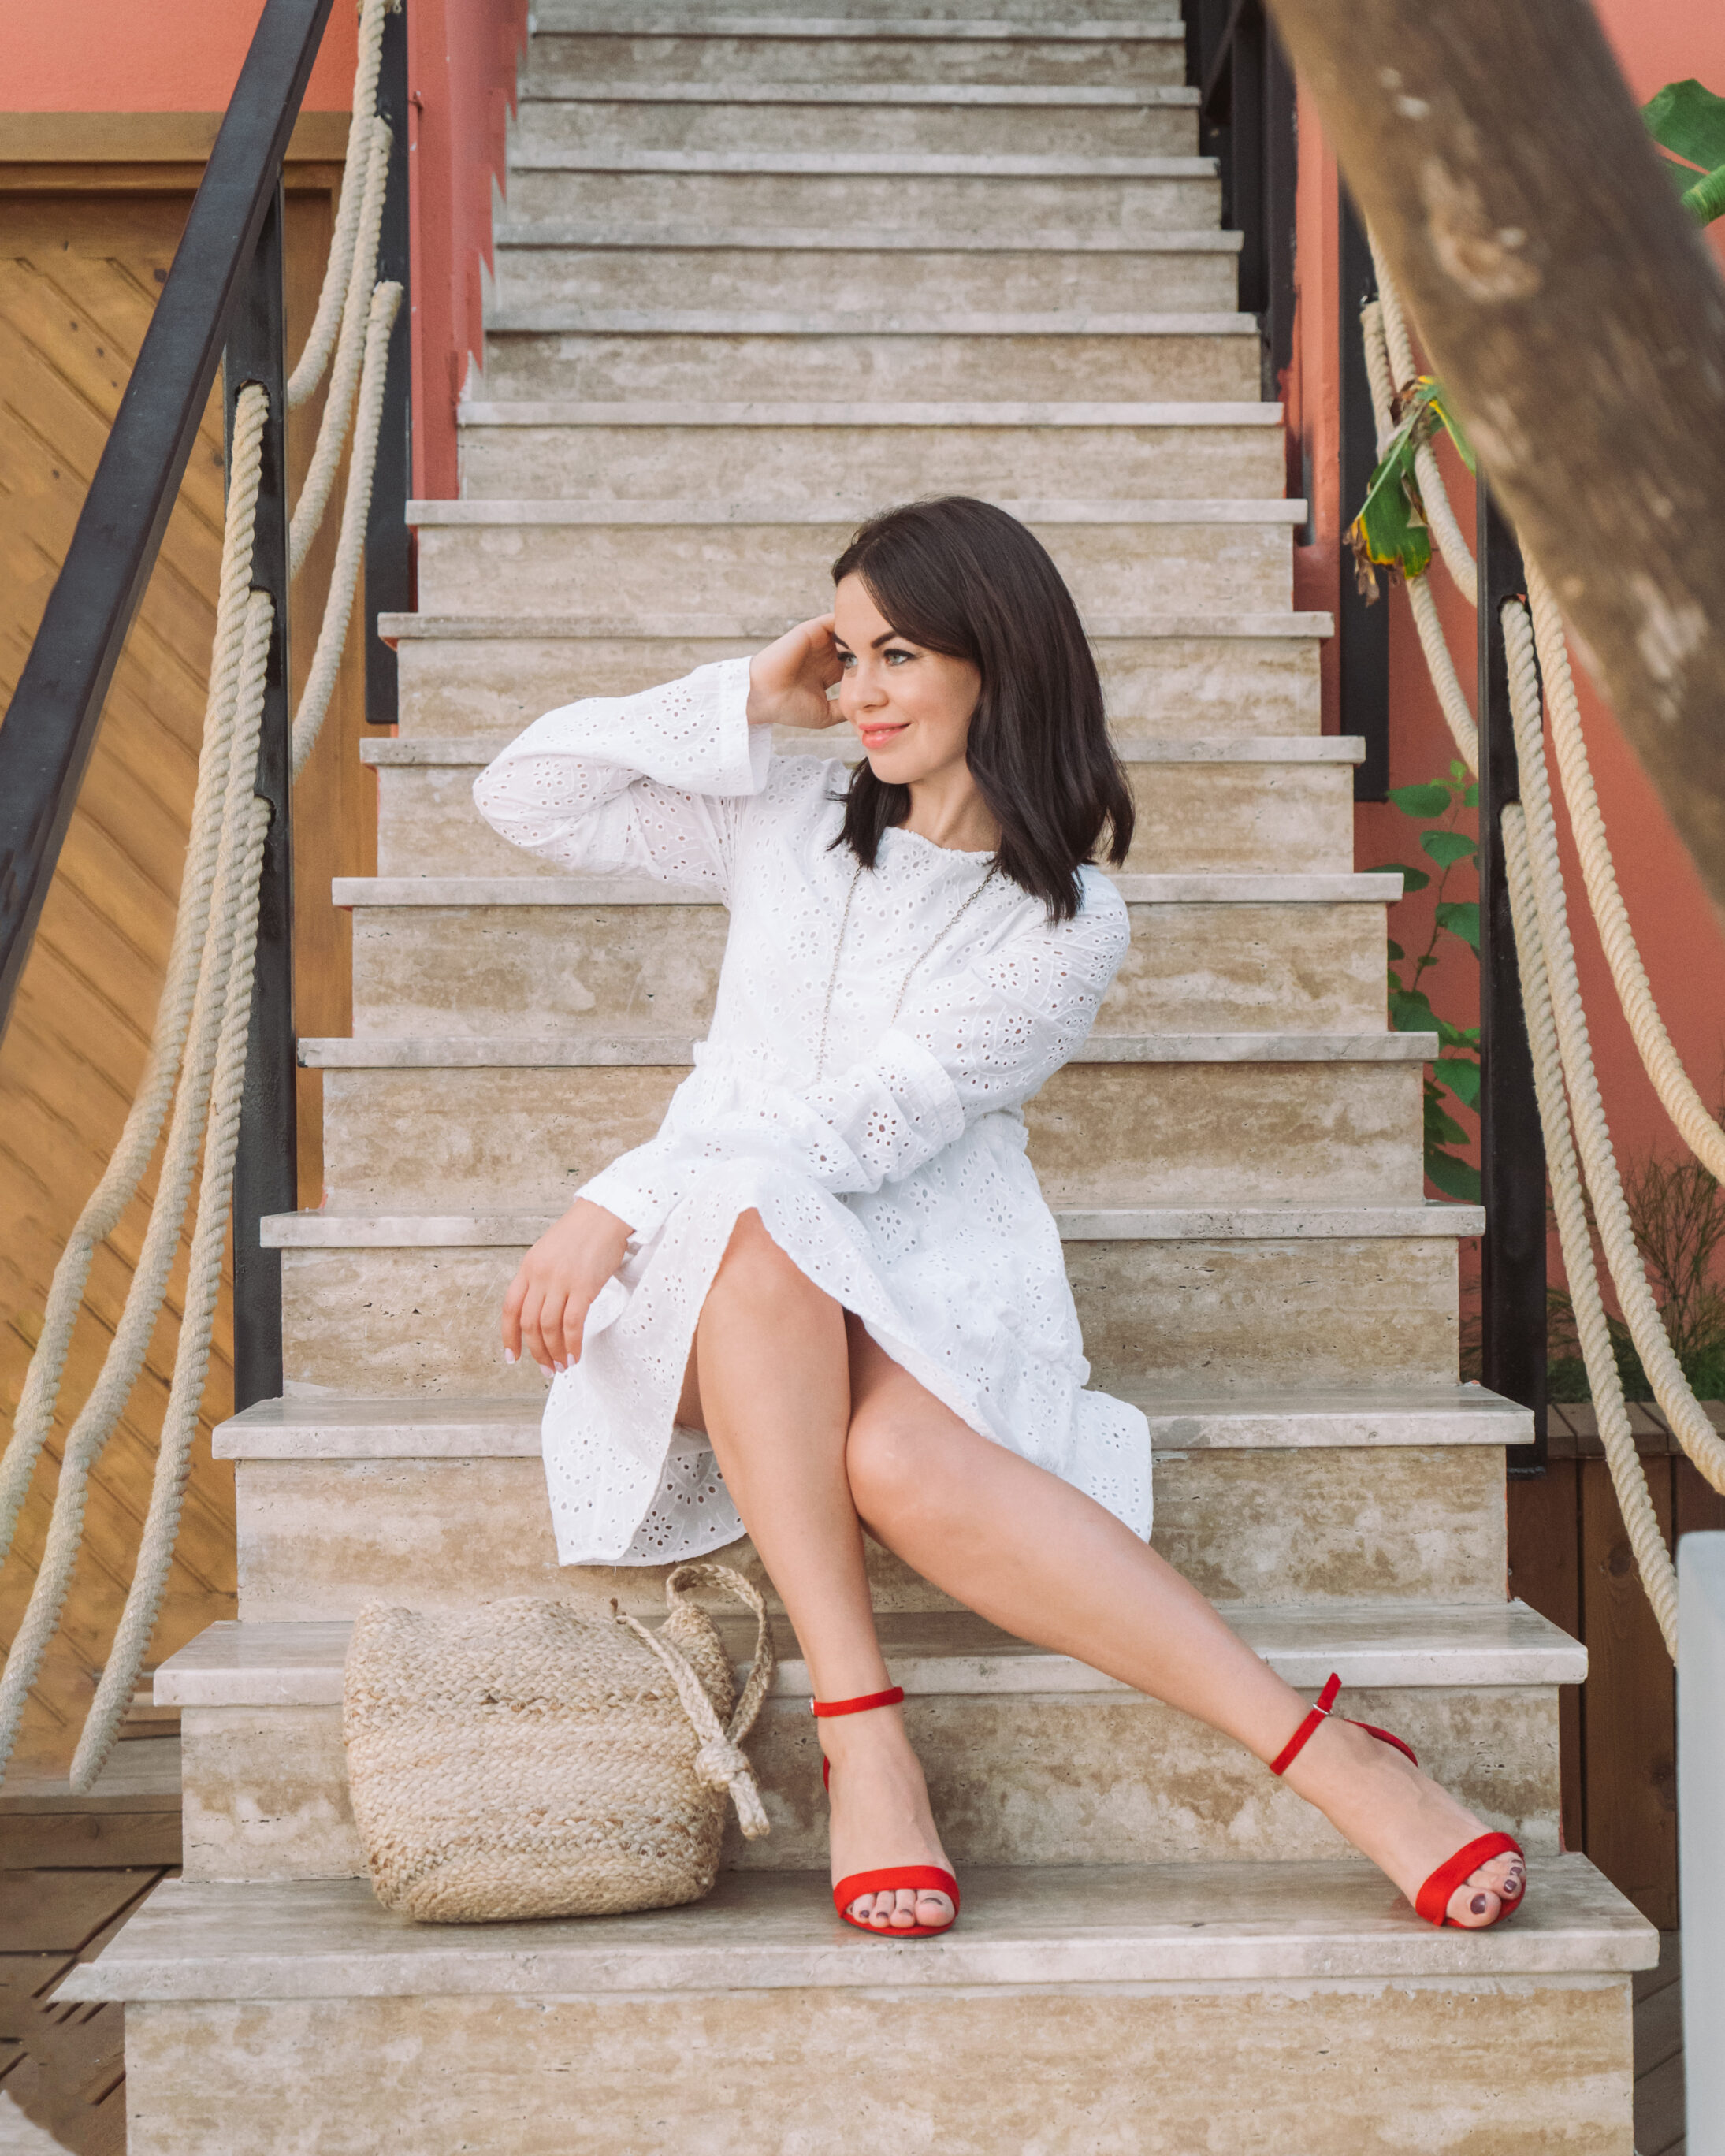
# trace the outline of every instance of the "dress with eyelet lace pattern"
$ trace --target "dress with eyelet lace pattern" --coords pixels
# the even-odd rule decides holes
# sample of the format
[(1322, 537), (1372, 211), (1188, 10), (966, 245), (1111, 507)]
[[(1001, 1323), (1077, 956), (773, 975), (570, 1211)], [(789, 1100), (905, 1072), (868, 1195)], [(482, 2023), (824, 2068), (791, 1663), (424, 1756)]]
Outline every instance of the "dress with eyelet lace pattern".
[[(547, 714), (501, 753), (475, 782), (475, 803), (500, 834), (563, 869), (697, 886), (732, 915), (712, 1022), (655, 1139), (619, 1158), (579, 1193), (629, 1224), (629, 1255), (589, 1312), (580, 1363), (553, 1381), (543, 1419), (543, 1453), (559, 1556), (565, 1563), (675, 1562), (718, 1548), (744, 1532), (704, 1437), (674, 1423), (698, 1314), (739, 1215), (751, 1209), (808, 1277), (856, 1316), (884, 1350), (973, 1428), (1086, 1491), (1146, 1537), (1151, 1523), (1150, 1444), (1140, 1410), (1086, 1387), (1089, 1373), (1056, 1227), (1028, 1159), (1021, 1106), (1082, 1044), (1129, 942), (1127, 910), (1106, 875), (1086, 866), (1077, 917), (1050, 926), (1043, 904), (1000, 875), (953, 921), (990, 862), (892, 829), (857, 890), (835, 980), (832, 955), (856, 863), (848, 849), (833, 850), (850, 774), (840, 761), (773, 755), (769, 728), (747, 726), (748, 660), (737, 658), (631, 697), (592, 699)], [(826, 1075), (816, 1081), (816, 1050), (830, 979)], [(915, 966), (896, 1024), (893, 1002)]]

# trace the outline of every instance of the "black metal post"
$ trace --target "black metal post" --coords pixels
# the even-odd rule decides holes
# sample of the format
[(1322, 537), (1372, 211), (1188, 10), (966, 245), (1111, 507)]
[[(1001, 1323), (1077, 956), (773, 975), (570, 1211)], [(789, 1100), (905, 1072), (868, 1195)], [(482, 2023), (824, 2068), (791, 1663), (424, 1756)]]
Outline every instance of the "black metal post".
[(365, 655), (365, 716), (367, 725), (393, 726), (398, 713), (397, 654), (376, 633), (380, 612), (410, 612), (413, 607), (412, 537), (404, 514), (411, 487), (410, 277), (408, 151), (409, 128), (406, 10), (409, 0), (403, 0), (397, 11), (385, 15), (381, 49), (377, 109), (391, 126), (393, 137), (388, 185), (381, 228), (377, 275), (380, 281), (398, 281), (404, 291), (392, 334), (366, 541), (362, 635)]
[(1291, 362), (1294, 303), (1294, 236), (1297, 161), (1294, 79), (1260, 0), (1189, 0), (1186, 14), (1188, 81), (1199, 90), (1199, 151), (1218, 159), (1221, 182), (1223, 225), (1240, 231), (1242, 244), (1238, 262), (1238, 308), (1257, 317), (1260, 331), (1261, 394), (1267, 399), (1280, 397), (1281, 376)]
[(1340, 480), (1344, 536), (1337, 620), (1340, 732), (1364, 740), (1365, 760), (1354, 768), (1354, 800), (1382, 803), (1388, 796), (1389, 728), (1388, 677), (1389, 607), (1384, 594), (1370, 604), (1358, 589), (1344, 532), (1364, 502), (1378, 455), (1376, 424), (1358, 318), (1363, 304), (1376, 295), (1375, 271), (1365, 230), (1344, 186), (1339, 186)]
[(236, 1158), (234, 1203), (235, 1411), (282, 1392), (283, 1365), (280, 1254), (259, 1245), (259, 1221), (267, 1215), (294, 1211), (297, 1204), (295, 1045), (292, 993), (292, 899), (288, 541), (284, 317), (283, 204), (279, 182), (234, 309), (224, 357), (225, 419), (230, 456), (234, 403), (246, 383), (260, 382), (269, 397), (254, 546), (252, 588), (269, 591), (274, 608), (255, 791), (272, 808), (263, 863), (252, 1012)]
[(1543, 1473), (1547, 1447), (1547, 1221), (1545, 1159), (1522, 999), (1501, 832), (1502, 809), (1520, 798), (1501, 610), (1506, 599), (1525, 590), (1519, 547), (1481, 476), (1477, 489), (1480, 893), (1481, 1044), (1481, 1149), (1486, 1225), (1481, 1261), (1482, 1377), (1486, 1387), (1533, 1410), (1535, 1440), (1508, 1450), (1511, 1475)]

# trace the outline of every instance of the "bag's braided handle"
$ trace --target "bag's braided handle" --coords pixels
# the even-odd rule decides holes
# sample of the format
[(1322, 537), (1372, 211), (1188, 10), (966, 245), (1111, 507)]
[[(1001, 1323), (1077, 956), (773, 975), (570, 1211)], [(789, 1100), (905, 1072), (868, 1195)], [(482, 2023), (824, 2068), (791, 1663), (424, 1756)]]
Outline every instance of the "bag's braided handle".
[(724, 1589), (755, 1612), (757, 1630), (751, 1675), (727, 1730), (721, 1728), (711, 1699), (697, 1673), (678, 1649), (612, 1604), (614, 1615), (638, 1636), (668, 1671), (685, 1712), (701, 1741), (693, 1765), (696, 1776), (705, 1787), (729, 1789), (744, 1836), (753, 1840), (766, 1835), (771, 1829), (752, 1768), (740, 1743), (752, 1726), (772, 1681), (777, 1665), (763, 1599), (751, 1584), (732, 1568), (712, 1563), (691, 1563), (677, 1567), (666, 1578), (667, 1606), (674, 1612), (684, 1586), (705, 1586)]

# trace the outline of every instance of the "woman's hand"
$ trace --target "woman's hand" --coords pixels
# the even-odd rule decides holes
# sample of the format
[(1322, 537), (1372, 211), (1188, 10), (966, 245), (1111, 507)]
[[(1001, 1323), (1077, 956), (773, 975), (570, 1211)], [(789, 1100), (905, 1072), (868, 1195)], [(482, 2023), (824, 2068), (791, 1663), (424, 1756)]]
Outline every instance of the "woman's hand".
[(586, 1199), (581, 1199), (532, 1246), (523, 1260), (503, 1303), (501, 1330), (506, 1362), (514, 1363), (524, 1348), (547, 1377), (579, 1362), (586, 1315), (598, 1294), (624, 1260), (630, 1229), (614, 1214)]
[(747, 716), (749, 725), (778, 724), (808, 730), (824, 729), (842, 721), (837, 702), (829, 701), (825, 690), (841, 679), (842, 666), (834, 639), (834, 617), (830, 613), (800, 624), (751, 659)]

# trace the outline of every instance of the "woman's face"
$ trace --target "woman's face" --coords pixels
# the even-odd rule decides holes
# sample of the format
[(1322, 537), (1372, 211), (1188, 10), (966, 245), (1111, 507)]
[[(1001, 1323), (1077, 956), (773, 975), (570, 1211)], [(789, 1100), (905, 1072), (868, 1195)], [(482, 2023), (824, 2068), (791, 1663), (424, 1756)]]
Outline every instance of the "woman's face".
[(861, 578), (853, 573), (839, 582), (834, 594), (834, 635), (843, 669), (838, 701), (840, 711), (856, 729), (875, 776), (887, 783), (913, 785), (947, 770), (964, 767), (968, 734), (981, 687), (980, 670), (966, 660), (932, 651), (899, 634), (880, 612)]

